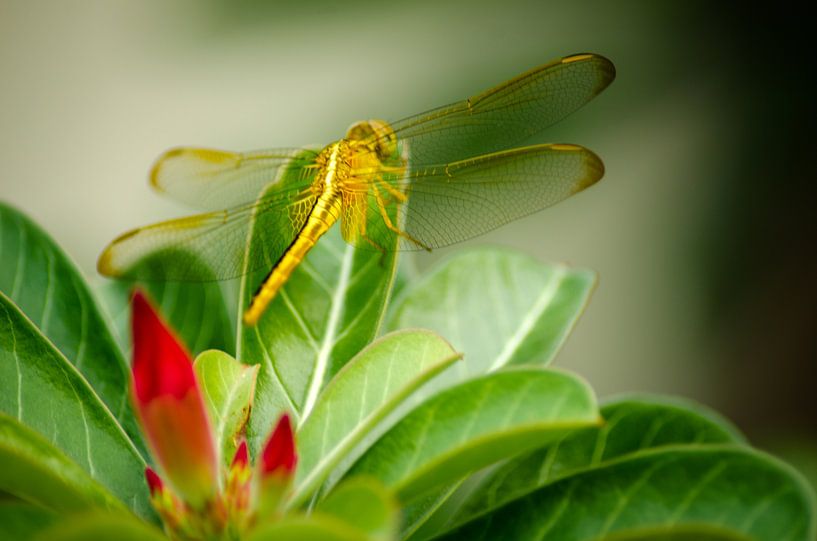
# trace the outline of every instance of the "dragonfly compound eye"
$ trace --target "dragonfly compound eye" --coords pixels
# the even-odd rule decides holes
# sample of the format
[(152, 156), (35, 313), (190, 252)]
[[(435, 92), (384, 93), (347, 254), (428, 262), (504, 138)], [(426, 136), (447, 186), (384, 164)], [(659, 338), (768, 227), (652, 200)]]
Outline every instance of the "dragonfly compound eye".
[(372, 119), (369, 123), (377, 138), (376, 150), (380, 159), (384, 160), (393, 156), (397, 150), (397, 145), (396, 136), (390, 125), (386, 122), (382, 120)]

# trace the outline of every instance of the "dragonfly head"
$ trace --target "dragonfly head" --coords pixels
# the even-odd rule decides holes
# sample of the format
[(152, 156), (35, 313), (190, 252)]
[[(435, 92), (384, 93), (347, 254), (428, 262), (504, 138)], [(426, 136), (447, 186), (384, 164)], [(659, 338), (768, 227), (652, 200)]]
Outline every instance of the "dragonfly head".
[(358, 122), (352, 125), (347, 132), (347, 139), (367, 145), (375, 152), (381, 161), (393, 157), (397, 150), (397, 144), (396, 135), (388, 123), (382, 120), (373, 119), (371, 120)]

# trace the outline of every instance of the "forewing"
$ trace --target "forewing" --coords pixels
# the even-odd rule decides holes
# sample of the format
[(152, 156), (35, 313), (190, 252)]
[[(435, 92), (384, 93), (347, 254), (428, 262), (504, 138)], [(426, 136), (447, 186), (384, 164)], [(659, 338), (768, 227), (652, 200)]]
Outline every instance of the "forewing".
[(404, 153), (408, 154), (410, 167), (417, 168), (438, 164), (444, 164), (508, 148), (525, 140), (565, 117), (585, 104), (609, 85), (615, 77), (615, 68), (609, 60), (598, 55), (582, 54), (567, 57), (534, 69), (490, 90), (457, 103), (442, 107), (391, 124)]
[[(291, 243), (302, 227), (317, 197), (310, 188), (311, 181), (307, 176), (301, 181), (264, 195), (253, 204), (168, 221), (134, 230), (119, 237), (108, 246), (99, 259), (98, 270), (106, 276), (153, 281), (207, 281), (232, 278), (263, 268), (271, 268)], [(251, 230), (258, 247), (250, 252), (248, 246)]]
[(280, 172), (293, 164), (296, 158), (300, 160), (307, 154), (318, 155), (312, 151), (301, 149), (277, 149), (242, 153), (200, 148), (179, 147), (165, 152), (153, 166), (150, 177), (151, 184), (156, 190), (192, 207), (204, 210), (218, 210), (252, 203), (280, 177)]
[[(524, 147), (430, 168), (415, 170), (404, 176), (397, 176), (385, 187), (385, 181), (372, 180), (367, 199), (365, 239), (345, 238), (361, 247), (388, 246), (397, 240), (398, 250), (432, 249), (445, 246), (477, 236), (509, 222), (548, 207), (593, 184), (602, 177), (604, 170), (602, 162), (594, 153), (580, 146), (559, 144)], [(393, 192), (403, 193), (405, 200), (402, 204)], [(395, 229), (405, 233), (399, 236)]]

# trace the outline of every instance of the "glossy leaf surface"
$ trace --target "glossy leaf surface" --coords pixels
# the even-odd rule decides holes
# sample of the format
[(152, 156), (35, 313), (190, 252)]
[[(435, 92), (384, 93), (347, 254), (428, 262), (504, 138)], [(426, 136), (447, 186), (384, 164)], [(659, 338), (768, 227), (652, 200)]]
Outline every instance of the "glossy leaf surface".
[(93, 478), (130, 506), (138, 514), (145, 517), (154, 516), (147, 500), (147, 492), (143, 476), (145, 462), (119, 424), (83, 377), (6, 296), (0, 293), (0, 411), (33, 429), (75, 462)]
[(564, 341), (583, 310), (595, 281), (595, 273), (559, 265), (545, 265), (525, 255), (506, 250), (476, 249), (460, 253), (438, 265), (435, 269), (404, 289), (391, 311), (388, 327), (392, 329), (411, 327), (429, 328), (450, 340), (454, 347), (465, 354), (465, 363), (456, 367), (459, 378), (495, 370), (505, 365), (522, 364), (548, 365)]
[(298, 434), (300, 461), (296, 477), (296, 502), (316, 489), (343, 457), (373, 429), (375, 425), (400, 404), (416, 389), (460, 357), (444, 339), (428, 331), (402, 331), (387, 335), (375, 341), (356, 356), (344, 367), (322, 393), (312, 413), (304, 423)]
[(508, 540), (540, 539), (544, 541), (577, 540), (609, 541), (621, 536), (638, 539), (638, 530), (682, 529), (705, 525), (759, 541), (811, 541), (817, 532), (814, 515), (814, 501), (805, 484), (791, 469), (760, 453), (733, 446), (709, 446), (699, 447), (677, 446), (640, 453), (599, 468), (591, 469), (542, 488), (470, 522), (439, 539), (487, 540), (500, 538)]
[(396, 491), (404, 503), (499, 460), (542, 446), (572, 430), (599, 423), (594, 395), (584, 382), (566, 373), (542, 369), (521, 367), (472, 380), (449, 389), (433, 397), (412, 411), (375, 443), (352, 468), (349, 475), (362, 474), (374, 476)]
[(616, 399), (607, 403), (600, 411), (605, 422), (600, 426), (576, 431), (551, 444), (486, 471), (461, 486), (413, 539), (427, 538), (434, 532), (444, 531), (499, 507), (543, 486), (589, 469), (595, 469), (644, 451), (671, 445), (685, 444), (697, 447), (716, 444), (742, 444), (743, 439), (727, 421), (708, 409), (685, 401), (638, 395)]
[(141, 438), (127, 396), (129, 376), (128, 364), (117, 346), (115, 339), (85, 281), (76, 266), (45, 232), (20, 212), (4, 204), (0, 203), (0, 277), (0, 288), (80, 372), (90, 384), (134, 440), (140, 442)]
[(20, 423), (16, 419), (0, 413), (0, 489), (26, 501), (34, 503), (58, 512), (68, 512), (88, 509), (96, 507), (110, 509), (124, 509), (123, 505), (108, 491), (86, 473), (82, 468), (38, 434)]

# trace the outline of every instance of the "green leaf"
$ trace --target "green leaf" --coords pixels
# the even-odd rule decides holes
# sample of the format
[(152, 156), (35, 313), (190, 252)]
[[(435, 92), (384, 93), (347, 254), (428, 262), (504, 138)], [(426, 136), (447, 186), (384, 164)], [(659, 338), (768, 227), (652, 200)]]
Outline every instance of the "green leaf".
[(319, 398), (315, 407), (298, 432), (299, 465), (296, 475), (296, 490), (293, 500), (296, 505), (318, 488), (341, 459), (371, 431), (377, 423), (392, 411), (420, 386), (460, 357), (444, 339), (428, 331), (401, 331), (384, 336), (371, 344), (350, 361), (329, 384)]
[(367, 534), (369, 539), (383, 541), (395, 538), (397, 530), (399, 514), (397, 504), (381, 484), (372, 479), (358, 477), (343, 483), (330, 493), (328, 497), (319, 503), (316, 508), (316, 512), (337, 518), (349, 525)]
[(468, 487), (473, 479), (479, 479), (481, 472), (477, 472), (469, 477), (460, 479), (445, 487), (413, 501), (403, 508), (403, 519), (401, 525), (401, 539), (407, 539), (413, 541), (422, 540), (441, 533), (441, 524), (445, 524), (449, 518), (449, 513), (442, 511), (451, 505), (450, 501), (453, 495), (459, 491), (464, 484)]
[(287, 516), (278, 521), (265, 523), (253, 530), (247, 537), (247, 541), (370, 541), (369, 537), (363, 532), (348, 525), (335, 517), (313, 514), (309, 516), (295, 515)]
[[(598, 468), (637, 452), (669, 445), (687, 444), (694, 445), (740, 443), (744, 440), (729, 423), (707, 408), (683, 400), (634, 395), (618, 398), (608, 403), (600, 410), (605, 423), (601, 426), (576, 431), (553, 443), (500, 465), (471, 479), (460, 487), (412, 539), (426, 539), (486, 513), (552, 482), (591, 468)], [(416, 529), (419, 524), (410, 524), (408, 529)]]
[[(233, 354), (235, 347), (234, 320), (228, 312), (226, 291), (233, 285), (229, 282), (219, 282), (214, 279), (208, 282), (165, 282), (161, 281), (139, 282), (131, 280), (104, 280), (96, 289), (97, 295), (102, 299), (114, 323), (118, 341), (123, 351), (129, 356), (131, 349), (130, 324), (130, 297), (134, 287), (139, 287), (148, 293), (162, 315), (194, 356), (203, 351), (213, 348)], [(137, 263), (135, 267), (151, 267), (156, 259), (166, 263), (162, 252), (157, 252)], [(189, 261), (197, 259), (192, 253), (184, 258)], [(199, 261), (198, 265), (206, 267), (206, 263)]]
[(33, 539), (36, 541), (168, 541), (167, 537), (160, 531), (152, 526), (127, 515), (99, 513), (92, 513), (69, 517), (56, 523), (53, 527), (43, 531)]
[[(395, 299), (400, 298), (405, 288), (409, 285), (419, 280), (421, 275), (420, 271), (417, 267), (416, 258), (412, 252), (406, 252), (401, 254), (397, 261), (395, 271), (395, 276), (393, 282), (391, 293), (391, 297)], [(391, 311), (392, 306), (388, 307), (387, 311)]]
[(94, 298), (76, 266), (43, 230), (18, 211), (4, 204), (0, 203), (0, 271), (0, 288), (81, 373), (95, 390), (140, 449), (144, 449), (139, 429), (127, 398), (130, 373), (128, 366), (103, 318)]
[[(311, 411), (323, 386), (359, 351), (374, 338), (378, 330), (394, 276), (395, 254), (392, 250), (383, 255), (375, 250), (356, 249), (343, 241), (337, 225), (321, 238), (297, 268), (256, 325), (252, 327), (241, 326), (237, 358), (245, 363), (261, 365), (253, 410), (248, 431), (251, 449), (257, 452), (280, 414), (285, 411), (290, 412), (297, 423)], [(251, 261), (255, 259), (264, 242), (268, 242), (270, 231), (285, 231), (290, 228), (288, 215), (277, 218), (284, 221), (276, 225), (274, 216), (266, 216), (252, 229), (249, 249)], [(240, 296), (240, 314), (246, 310), (253, 295), (270, 269), (243, 276)], [(286, 176), (270, 188), (277, 191), (287, 181)], [(298, 176), (300, 163), (296, 160), (293, 173)]]
[(457, 350), (464, 352), (466, 362), (458, 367), (460, 379), (515, 364), (548, 364), (556, 354), (583, 310), (595, 282), (594, 273), (561, 265), (545, 265), (525, 255), (510, 251), (491, 249), (477, 249), (460, 253), (441, 264), (421, 279), (407, 286), (392, 308), (388, 328), (422, 327), (432, 329), (448, 339)]
[(0, 489), (26, 501), (38, 504), (58, 512), (74, 511), (96, 507), (111, 509), (124, 509), (123, 505), (109, 492), (92, 478), (80, 467), (38, 434), (7, 415), (0, 413), (0, 462), (4, 466), (0, 470)]
[(41, 507), (21, 502), (0, 502), (0, 539), (7, 540), (27, 540), (32, 538), (37, 532), (50, 526), (56, 520), (56, 514)]
[(499, 372), (466, 382), (436, 395), (411, 412), (377, 441), (350, 470), (350, 475), (367, 474), (376, 477), (398, 493), (404, 503), (495, 462), (541, 446), (573, 429), (597, 424), (599, 420), (593, 393), (584, 382), (566, 373), (534, 367), (521, 367)]
[(154, 516), (149, 504), (143, 475), (145, 464), (141, 456), (116, 420), (83, 377), (6, 296), (0, 293), (0, 411), (16, 419), (43, 435), (45, 439), (63, 452), (83, 469), (142, 517)]
[(605, 541), (752, 541), (750, 538), (730, 530), (702, 525), (686, 525), (682, 526), (673, 526), (661, 528), (644, 528), (626, 531), (605, 537)]
[(228, 466), (233, 459), (240, 437), (243, 433), (248, 419), (253, 398), (258, 366), (245, 366), (226, 353), (216, 350), (202, 352), (195, 360), (194, 367), (203, 392), (216, 437), (216, 441), (220, 442), (221, 457)]
[(643, 538), (645, 529), (674, 531), (678, 529), (708, 526), (760, 541), (812, 541), (817, 533), (814, 497), (798, 474), (787, 466), (763, 454), (739, 446), (667, 446), (634, 454), (604, 466), (588, 470), (539, 489), (457, 529), (438, 539), (455, 540), (523, 540), (536, 539), (544, 541), (574, 540), (611, 541), (623, 534), (627, 540)]

